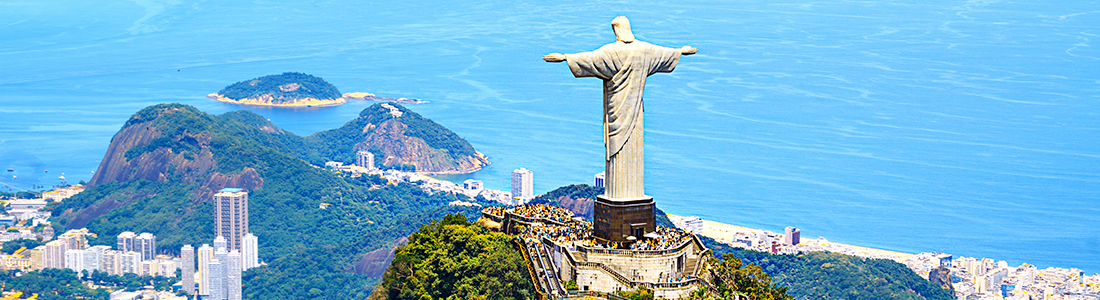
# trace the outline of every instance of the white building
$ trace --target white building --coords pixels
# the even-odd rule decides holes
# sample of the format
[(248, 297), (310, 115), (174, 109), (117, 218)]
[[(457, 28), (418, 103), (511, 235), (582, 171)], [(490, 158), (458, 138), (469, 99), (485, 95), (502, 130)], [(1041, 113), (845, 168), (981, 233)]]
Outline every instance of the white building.
[(200, 276), (199, 279), (199, 288), (198, 295), (210, 295), (211, 281), (211, 277), (214, 272), (211, 268), (211, 263), (214, 259), (214, 248), (207, 244), (203, 244), (198, 250), (198, 263)]
[(242, 300), (242, 286), (241, 282), (242, 268), (241, 270), (242, 262), (240, 253), (236, 250), (231, 250), (226, 256), (227, 261), (225, 265), (225, 273), (226, 299), (231, 300)]
[(134, 251), (142, 254), (142, 260), (151, 260), (155, 258), (156, 252), (156, 239), (154, 235), (147, 232), (143, 232), (134, 239), (134, 249), (128, 251)]
[(468, 179), (463, 182), (463, 194), (464, 194), (470, 197), (476, 197), (483, 189), (483, 182), (479, 180), (472, 179)]
[(360, 167), (364, 168), (369, 171), (375, 169), (374, 164), (374, 156), (371, 152), (367, 151), (358, 151), (357, 156), (356, 165)]
[(79, 273), (86, 269), (84, 264), (85, 260), (84, 253), (85, 251), (81, 249), (69, 249), (65, 251), (65, 258), (64, 263), (65, 267)]
[(84, 267), (90, 272), (97, 270), (101, 271), (105, 271), (103, 264), (105, 252), (111, 250), (109, 246), (97, 245), (85, 249), (84, 256)]
[(180, 263), (181, 273), (181, 283), (183, 292), (190, 295), (195, 295), (195, 284), (194, 280), (195, 268), (195, 249), (189, 243), (181, 248), (181, 259)]
[(512, 174), (511, 184), (512, 188), (512, 195), (514, 200), (518, 200), (516, 204), (524, 203), (529, 200), (533, 199), (533, 173), (525, 168), (521, 168), (513, 171)]
[(594, 175), (594, 186), (597, 187), (605, 187), (605, 183), (606, 177), (605, 172), (601, 172), (599, 173)]
[(259, 266), (258, 251), (258, 237), (249, 232), (243, 239), (243, 244), (241, 256), (241, 270), (244, 271)]
[(121, 268), (121, 252), (116, 250), (107, 250), (103, 252), (102, 260), (100, 266), (101, 271), (105, 272), (111, 275), (122, 275)]
[(65, 252), (68, 250), (67, 245), (64, 241), (56, 240), (46, 243), (43, 247), (43, 268), (65, 268), (66, 258)]
[[(204, 281), (209, 283), (206, 290), (208, 297), (204, 297), (203, 299), (210, 299), (219, 300), (226, 299), (225, 282), (225, 271), (224, 264), (216, 258), (212, 258), (208, 263), (206, 268), (209, 272), (209, 274), (204, 274)], [(208, 275), (209, 279), (206, 278)]]
[(137, 235), (134, 232), (126, 231), (119, 234), (116, 238), (117, 245), (116, 249), (123, 252), (134, 251), (135, 247), (134, 246)]
[(696, 234), (701, 234), (703, 230), (703, 220), (696, 216), (691, 216), (683, 218), (683, 225), (686, 231)]
[(131, 251), (127, 251), (118, 256), (120, 257), (119, 263), (120, 267), (120, 273), (128, 273), (141, 274), (142, 269), (141, 258), (141, 254), (137, 252)]

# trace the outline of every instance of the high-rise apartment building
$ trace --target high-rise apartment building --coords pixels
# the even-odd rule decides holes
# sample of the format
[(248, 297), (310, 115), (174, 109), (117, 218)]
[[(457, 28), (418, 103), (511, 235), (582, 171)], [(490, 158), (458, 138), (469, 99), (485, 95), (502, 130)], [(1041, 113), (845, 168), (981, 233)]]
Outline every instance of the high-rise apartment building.
[(240, 250), (242, 239), (248, 231), (248, 201), (247, 192), (237, 188), (226, 188), (221, 190), (214, 196), (215, 200), (215, 235), (224, 237), (228, 243), (228, 249), (235, 250)]
[(57, 237), (57, 240), (63, 241), (67, 244), (66, 249), (84, 249), (88, 246), (86, 236), (91, 233), (85, 228), (79, 229), (73, 229), (68, 231)]
[(121, 233), (116, 237), (117, 245), (116, 250), (124, 252), (130, 251), (134, 251), (134, 246), (135, 240), (137, 236), (134, 232), (126, 231)]
[(183, 292), (190, 295), (195, 295), (195, 284), (194, 280), (195, 268), (195, 249), (189, 244), (182, 246), (180, 253), (181, 283)]
[(84, 264), (85, 260), (84, 254), (86, 250), (80, 249), (69, 249), (65, 251), (65, 267), (79, 273), (86, 269)]
[(242, 268), (241, 270), (242, 262), (240, 253), (236, 250), (231, 250), (226, 256), (225, 272), (226, 300), (242, 300), (242, 286), (241, 282)]
[(84, 258), (84, 268), (90, 272), (97, 270), (101, 271), (105, 271), (105, 267), (103, 265), (104, 256), (105, 252), (111, 250), (109, 246), (98, 245), (96, 246), (92, 246), (85, 249)]
[(209, 288), (207, 289), (208, 295), (201, 299), (206, 299), (221, 300), (226, 299), (225, 272), (225, 265), (220, 260), (216, 258), (217, 255), (208, 262), (207, 268), (210, 272), (209, 277)]
[(800, 242), (800, 230), (794, 227), (785, 227), (784, 244), (785, 246), (789, 246), (798, 245)]
[(374, 170), (374, 156), (371, 152), (363, 150), (365, 151), (357, 151), (357, 159), (356, 164), (357, 166), (365, 168), (369, 170)]
[(134, 243), (135, 248), (129, 251), (134, 251), (142, 254), (142, 260), (151, 260), (155, 258), (156, 252), (156, 239), (154, 235), (147, 232), (143, 232), (135, 238)]
[(119, 234), (116, 239), (117, 247), (117, 251), (127, 252), (131, 251), (141, 253), (141, 260), (151, 260), (155, 258), (156, 252), (156, 239), (154, 235), (145, 231), (139, 235), (132, 232), (127, 231)]
[(114, 250), (106, 250), (103, 254), (101, 265), (101, 271), (105, 272), (111, 275), (122, 275), (120, 266), (121, 252)]
[(213, 272), (211, 269), (210, 263), (214, 258), (214, 248), (207, 244), (203, 244), (198, 250), (198, 263), (200, 276), (199, 283), (199, 288), (198, 295), (210, 295), (210, 291), (209, 291), (211, 283), (210, 278)]
[(524, 202), (533, 198), (533, 173), (525, 168), (521, 168), (513, 171), (512, 174), (511, 184), (512, 188), (512, 195), (514, 199), (519, 200), (518, 204)]
[(54, 240), (45, 244), (43, 250), (43, 268), (65, 268), (65, 259), (66, 261), (65, 252), (68, 250), (67, 245), (64, 241), (58, 240)]
[(123, 252), (120, 256), (120, 261), (121, 273), (128, 273), (141, 274), (142, 268), (141, 259), (142, 255), (140, 253), (132, 251)]
[(251, 233), (247, 233), (243, 239), (243, 244), (241, 254), (241, 270), (244, 271), (258, 266), (258, 238)]
[(605, 187), (606, 174), (605, 172), (601, 172), (599, 173), (594, 175), (594, 186), (597, 187)]

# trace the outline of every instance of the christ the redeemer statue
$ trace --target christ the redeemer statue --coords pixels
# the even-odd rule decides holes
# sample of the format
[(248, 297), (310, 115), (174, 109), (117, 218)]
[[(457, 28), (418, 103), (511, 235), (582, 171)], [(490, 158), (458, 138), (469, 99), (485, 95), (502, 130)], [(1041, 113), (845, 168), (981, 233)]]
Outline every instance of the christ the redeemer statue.
[[(551, 53), (542, 58), (549, 63), (566, 61), (575, 77), (596, 77), (603, 80), (603, 128), (606, 151), (605, 162), (605, 195), (596, 203), (595, 232), (598, 237), (613, 241), (625, 241), (629, 237), (642, 238), (642, 234), (654, 231), (652, 219), (652, 198), (645, 195), (644, 187), (643, 116), (643, 91), (647, 77), (658, 72), (672, 72), (682, 55), (690, 55), (697, 52), (696, 48), (686, 46), (677, 49), (658, 46), (635, 40), (626, 17), (619, 16), (611, 22), (617, 41), (601, 47), (595, 51), (570, 54)], [(648, 203), (649, 218), (645, 222), (628, 217), (624, 220), (608, 220), (611, 232), (601, 237), (600, 201), (603, 201), (606, 214), (622, 215), (638, 211), (637, 206), (633, 209), (627, 208)], [(624, 206), (619, 209), (609, 206)], [(617, 234), (621, 229), (626, 231)]]

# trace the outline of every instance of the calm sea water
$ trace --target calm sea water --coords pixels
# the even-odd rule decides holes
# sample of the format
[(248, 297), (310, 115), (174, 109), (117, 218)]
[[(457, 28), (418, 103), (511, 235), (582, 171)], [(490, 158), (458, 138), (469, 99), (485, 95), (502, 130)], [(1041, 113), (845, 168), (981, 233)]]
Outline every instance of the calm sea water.
[[(112, 137), (130, 115), (143, 107), (164, 102), (186, 103), (215, 114), (244, 108), (207, 100), (204, 95), (241, 80), (292, 70), (324, 77), (345, 92), (359, 91), (431, 101), (409, 107), (457, 132), (490, 158), (494, 165), (467, 177), (482, 179), (489, 188), (508, 190), (510, 171), (523, 166), (535, 172), (536, 193), (573, 183), (588, 183), (602, 168), (600, 81), (573, 78), (565, 65), (540, 61), (543, 53), (588, 51), (614, 40), (609, 24), (613, 16), (628, 15), (638, 39), (671, 47), (690, 45), (700, 48), (700, 54), (683, 58), (675, 73), (650, 76), (646, 97), (647, 191), (666, 212), (779, 231), (785, 226), (799, 226), (807, 237), (825, 236), (833, 241), (911, 252), (937, 251), (1047, 266), (1080, 267), (1090, 274), (1100, 272), (1100, 48), (1100, 4), (1094, 1), (813, 1), (799, 0), (753, 1), (582, 2), (484, 1), (461, 3), (422, 1), (253, 1), (245, 4), (216, 1), (88, 1), (15, 0), (0, 2), (0, 168), (16, 170), (0, 174), (0, 189), (19, 190), (58, 184), (62, 172), (70, 183), (90, 178)], [(353, 101), (341, 107), (294, 110), (247, 108), (300, 135), (340, 126), (372, 102)]]

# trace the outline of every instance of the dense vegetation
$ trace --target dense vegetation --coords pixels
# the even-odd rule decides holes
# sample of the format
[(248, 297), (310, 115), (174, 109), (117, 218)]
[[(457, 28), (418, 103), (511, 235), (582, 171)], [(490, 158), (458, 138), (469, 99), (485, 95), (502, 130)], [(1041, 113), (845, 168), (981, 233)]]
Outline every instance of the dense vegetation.
[(384, 275), (383, 280), (372, 296), (373, 299), (533, 299), (535, 288), (527, 273), (526, 265), (521, 252), (513, 248), (512, 238), (505, 234), (489, 232), (485, 227), (468, 222), (464, 215), (448, 215), (440, 221), (435, 221), (421, 226), (419, 231), (410, 235), (408, 244), (397, 249), (394, 259)]
[(866, 259), (843, 254), (824, 252), (813, 252), (796, 255), (776, 255), (731, 247), (703, 237), (705, 244), (717, 255), (731, 255), (738, 258), (745, 263), (757, 266), (772, 277), (777, 285), (789, 288), (787, 292), (796, 299), (845, 299), (849, 300), (866, 299), (954, 299), (953, 290), (945, 289), (920, 277), (906, 266), (890, 260), (880, 259)]
[(585, 198), (586, 199), (596, 199), (596, 197), (604, 193), (604, 187), (597, 187), (585, 184), (575, 184), (561, 187), (560, 187), (550, 192), (538, 196), (529, 203), (534, 204), (543, 204), (558, 205), (558, 199), (562, 197), (569, 197), (575, 199)]
[(0, 280), (3, 284), (5, 291), (15, 290), (24, 292), (23, 298), (27, 298), (33, 293), (39, 293), (39, 299), (109, 299), (109, 293), (104, 289), (92, 289), (82, 283), (87, 281), (99, 286), (128, 291), (136, 291), (150, 285), (157, 290), (170, 290), (172, 285), (179, 281), (179, 277), (149, 276), (140, 276), (130, 273), (120, 276), (97, 271), (90, 273), (79, 274), (69, 269), (43, 269), (27, 272), (16, 277), (17, 270), (7, 271), (0, 273)]
[(17, 270), (0, 272), (0, 280), (3, 284), (4, 291), (19, 291), (24, 292), (24, 298), (30, 297), (32, 293), (38, 293), (38, 299), (50, 300), (79, 299), (109, 299), (109, 294), (106, 290), (89, 288), (85, 286), (77, 273), (68, 269), (45, 269), (38, 271), (28, 272), (16, 277)]
[(232, 84), (217, 93), (234, 100), (248, 98), (257, 98), (265, 95), (272, 96), (277, 102), (303, 98), (330, 99), (340, 98), (342, 95), (335, 86), (318, 77), (298, 72), (287, 72), (282, 74), (265, 76)]
[[(387, 185), (377, 176), (346, 177), (312, 166), (296, 153), (311, 153), (309, 140), (284, 132), (280, 134), (266, 132), (260, 128), (270, 125), (262, 117), (248, 112), (238, 112), (212, 116), (199, 112), (192, 107), (179, 105), (158, 105), (141, 111), (127, 124), (139, 124), (148, 121), (170, 139), (168, 143), (194, 143), (195, 148), (181, 148), (186, 161), (188, 152), (194, 157), (209, 151), (216, 162), (212, 172), (237, 175), (247, 169), (255, 171), (263, 179), (262, 186), (249, 191), (250, 228), (260, 239), (260, 256), (268, 265), (244, 273), (244, 294), (247, 299), (330, 299), (366, 298), (378, 280), (349, 272), (349, 267), (367, 252), (390, 245), (395, 240), (409, 234), (419, 226), (449, 214), (478, 215), (477, 209), (445, 205), (456, 197), (445, 193), (429, 194), (410, 184)], [(210, 191), (204, 179), (214, 173), (194, 174), (195, 170), (180, 167), (168, 170), (166, 181), (135, 180), (98, 184), (63, 202), (54, 211), (58, 226), (76, 225), (74, 213), (86, 207), (116, 203), (117, 207), (87, 220), (85, 226), (100, 236), (91, 240), (91, 244), (114, 245), (116, 235), (123, 231), (150, 232), (157, 236), (159, 251), (176, 254), (183, 244), (199, 245), (213, 242), (212, 200), (199, 196)], [(320, 203), (329, 203), (326, 209), (319, 208)]]
[[(723, 263), (729, 254), (738, 259), (746, 266), (752, 265), (770, 276), (776, 286), (787, 288), (787, 293), (797, 299), (844, 299), (849, 300), (868, 299), (954, 299), (952, 290), (942, 288), (922, 278), (904, 265), (890, 260), (876, 259), (866, 259), (837, 253), (815, 252), (798, 255), (776, 255), (737, 248), (720, 243), (708, 237), (698, 236), (715, 257), (723, 257)], [(658, 210), (656, 215), (658, 226), (674, 226), (663, 211)]]

